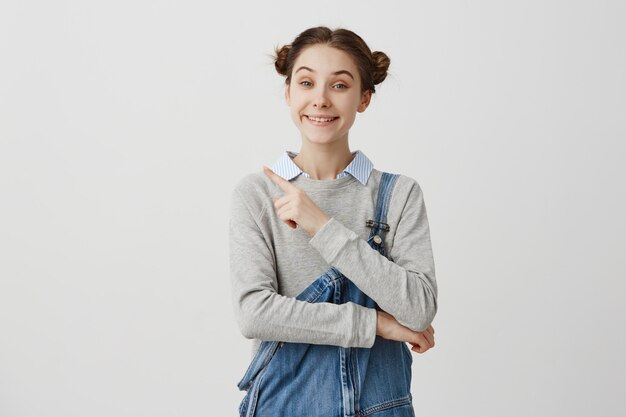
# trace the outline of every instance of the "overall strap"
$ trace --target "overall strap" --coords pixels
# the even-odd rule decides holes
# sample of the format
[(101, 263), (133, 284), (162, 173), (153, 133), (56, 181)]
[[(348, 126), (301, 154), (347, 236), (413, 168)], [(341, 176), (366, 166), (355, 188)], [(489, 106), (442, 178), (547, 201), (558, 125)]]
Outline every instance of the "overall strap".
[(387, 219), (387, 214), (394, 187), (399, 177), (399, 174), (394, 174), (383, 171), (380, 181), (375, 212), (375, 218), (367, 220), (366, 225), (371, 229), (368, 241), (370, 242), (374, 249), (377, 249), (384, 254), (384, 247), (383, 245), (385, 233), (390, 230), (390, 226), (386, 223)]

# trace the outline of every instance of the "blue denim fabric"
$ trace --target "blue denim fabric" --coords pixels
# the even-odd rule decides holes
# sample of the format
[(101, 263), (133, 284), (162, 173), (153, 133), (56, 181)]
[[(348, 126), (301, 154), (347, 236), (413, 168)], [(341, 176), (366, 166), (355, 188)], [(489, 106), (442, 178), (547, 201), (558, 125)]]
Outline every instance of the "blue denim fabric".
[[(273, 341), (263, 341), (238, 386), (240, 390), (248, 391), (239, 407), (240, 417), (363, 417), (367, 416), (386, 417), (414, 417), (411, 392), (411, 377), (412, 355), (405, 342), (391, 341), (376, 335), (375, 344), (370, 348), (344, 348), (339, 346)], [(331, 267), (295, 298), (308, 302), (329, 302), (337, 304), (352, 302), (380, 310), (376, 302), (362, 292), (335, 267)], [(381, 178), (377, 200), (375, 219), (367, 221), (371, 231), (367, 243), (385, 257), (384, 233), (389, 230), (386, 220), (388, 206), (398, 175), (384, 172)]]

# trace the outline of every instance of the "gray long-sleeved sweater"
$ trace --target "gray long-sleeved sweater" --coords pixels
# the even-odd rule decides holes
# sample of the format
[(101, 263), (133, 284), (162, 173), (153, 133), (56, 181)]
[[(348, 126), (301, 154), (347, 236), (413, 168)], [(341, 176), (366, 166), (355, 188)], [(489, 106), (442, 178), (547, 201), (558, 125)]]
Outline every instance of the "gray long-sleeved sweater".
[(232, 302), (236, 320), (244, 337), (253, 339), (251, 357), (255, 355), (262, 340), (338, 345), (344, 347), (371, 347), (375, 342), (377, 311), (351, 302), (340, 305), (329, 303), (308, 303), (294, 298), (332, 265), (336, 268), (401, 324), (415, 331), (424, 331), (433, 320), (437, 310), (437, 288), (427, 215), (422, 191), (417, 181), (401, 174), (393, 191), (387, 218), (390, 229), (384, 237), (385, 247), (393, 262), (367, 245), (370, 229), (365, 226), (368, 219), (373, 219), (381, 171), (373, 169), (365, 186), (350, 174), (334, 180), (317, 180), (300, 175), (290, 181), (300, 188), (331, 218), (312, 238), (301, 228), (292, 229), (277, 216), (271, 197), (281, 197), (285, 193), (261, 171), (248, 174), (237, 183), (232, 193), (230, 211), (229, 248)]

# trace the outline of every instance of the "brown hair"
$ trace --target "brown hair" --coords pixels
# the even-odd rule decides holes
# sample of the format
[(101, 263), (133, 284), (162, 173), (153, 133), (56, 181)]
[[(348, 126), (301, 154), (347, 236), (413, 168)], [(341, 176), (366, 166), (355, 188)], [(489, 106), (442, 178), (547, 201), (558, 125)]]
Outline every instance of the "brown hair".
[(359, 71), (361, 82), (361, 93), (368, 89), (375, 94), (375, 85), (385, 80), (390, 63), (390, 59), (384, 52), (378, 51), (372, 52), (362, 38), (352, 31), (342, 28), (338, 28), (334, 30), (324, 26), (320, 26), (307, 29), (298, 35), (292, 43), (274, 48), (275, 53), (272, 57), (277, 72), (286, 77), (285, 83), (290, 85), (293, 66), (297, 58), (304, 49), (312, 45), (321, 44), (336, 48), (349, 54), (353, 59)]

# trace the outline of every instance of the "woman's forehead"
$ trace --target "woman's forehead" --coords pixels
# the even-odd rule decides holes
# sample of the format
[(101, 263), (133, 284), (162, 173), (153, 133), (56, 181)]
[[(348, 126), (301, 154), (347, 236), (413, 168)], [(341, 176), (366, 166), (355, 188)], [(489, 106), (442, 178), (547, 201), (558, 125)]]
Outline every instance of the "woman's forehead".
[[(294, 75), (301, 72), (310, 74), (333, 73), (339, 71), (346, 70), (353, 74), (356, 70), (356, 66), (350, 56), (345, 52), (335, 48), (324, 45), (314, 45), (303, 50), (294, 63)], [(300, 68), (305, 66), (305, 70)]]

